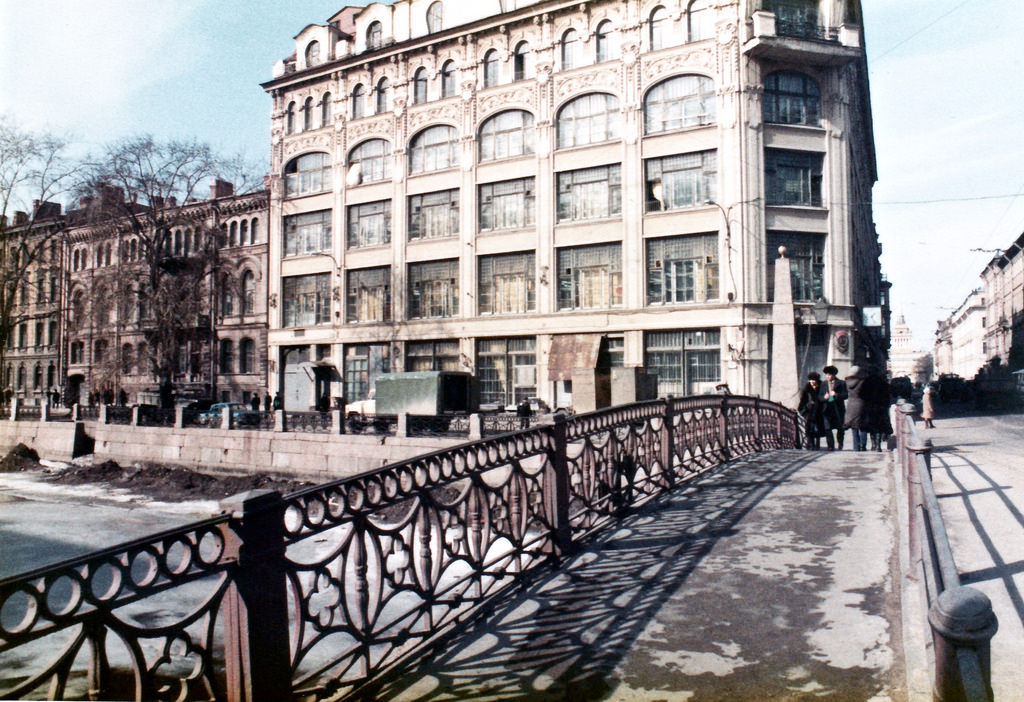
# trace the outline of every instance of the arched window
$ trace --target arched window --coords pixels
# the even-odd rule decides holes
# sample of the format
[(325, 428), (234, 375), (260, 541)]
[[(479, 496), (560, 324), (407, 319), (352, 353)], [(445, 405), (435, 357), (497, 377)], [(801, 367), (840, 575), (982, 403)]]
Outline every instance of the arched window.
[(79, 251), (74, 249), (72, 256), (72, 270), (76, 272), (79, 268)]
[(563, 34), (561, 41), (561, 59), (562, 69), (566, 70), (574, 68), (580, 65), (580, 52), (578, 34), (574, 29), (570, 29)]
[(321, 111), (320, 119), (321, 121), (321, 126), (325, 126), (332, 123), (331, 94), (332, 93), (328, 92), (323, 95), (320, 103)]
[(817, 82), (805, 74), (794, 71), (780, 71), (768, 75), (764, 81), (763, 120), (767, 123), (775, 123), (814, 126), (820, 125), (820, 93)]
[(416, 135), (410, 143), (410, 173), (415, 174), (441, 170), (458, 165), (458, 134), (455, 128), (447, 125), (438, 125), (427, 128)]
[(390, 111), (390, 105), (389, 82), (385, 76), (379, 80), (376, 87), (375, 106), (375, 113), (380, 114)]
[(713, 14), (708, 5), (707, 0), (692, 0), (689, 4), (687, 10), (687, 37), (690, 42), (711, 38), (714, 30), (713, 19)]
[(236, 221), (232, 221), (229, 226), (229, 232), (228, 245), (233, 247), (238, 245), (238, 224)]
[(253, 340), (249, 338), (244, 338), (240, 341), (239, 348), (239, 373), (251, 373), (255, 372), (256, 359), (255, 352), (255, 345)]
[(309, 131), (313, 129), (313, 112), (314, 102), (312, 97), (308, 97), (304, 102), (303, 109), (303, 131)]
[(440, 75), (441, 79), (441, 98), (453, 97), (456, 93), (456, 86), (454, 61), (448, 60), (442, 66)]
[(440, 1), (436, 1), (429, 6), (426, 17), (428, 33), (440, 32), (443, 27), (443, 6)]
[(94, 342), (93, 355), (93, 363), (102, 363), (105, 359), (107, 354), (108, 342), (104, 339), (99, 339)]
[(664, 7), (658, 6), (650, 13), (649, 30), (650, 47), (651, 51), (660, 49), (665, 46), (669, 31), (669, 17), (667, 12)]
[(365, 90), (362, 84), (357, 84), (352, 91), (352, 95), (351, 114), (353, 119), (357, 119), (363, 117), (365, 113)]
[(533, 55), (527, 42), (520, 42), (516, 47), (514, 57), (514, 80), (518, 81), (533, 78), (534, 76)]
[(23, 365), (19, 365), (17, 375), (17, 389), (22, 390), (25, 386), (25, 374), (26, 376), (25, 366)]
[(251, 222), (250, 231), (251, 243), (254, 244), (258, 243), (260, 241), (259, 230), (259, 222), (258, 218), (253, 218)]
[(38, 390), (42, 387), (42, 369), (41, 364), (37, 363), (34, 367), (33, 374), (33, 389)]
[(479, 140), (479, 157), (481, 162), (513, 157), (534, 153), (535, 134), (533, 114), (520, 110), (509, 110), (490, 117), (481, 125)]
[(220, 344), (219, 363), (219, 373), (229, 374), (234, 372), (234, 346), (232, 340), (228, 339), (223, 339)]
[(248, 226), (249, 226), (248, 220), (241, 220), (239, 227), (240, 232), (239, 235), (239, 245), (247, 245), (252, 243), (249, 236)]
[(367, 49), (371, 50), (380, 49), (383, 45), (383, 30), (382, 25), (378, 20), (370, 23), (367, 29), (366, 38)]
[(294, 196), (325, 191), (331, 188), (331, 168), (330, 159), (327, 153), (316, 152), (299, 156), (288, 163), (285, 168), (285, 196)]
[(482, 66), (483, 72), (483, 87), (487, 88), (498, 85), (499, 79), (499, 75), (498, 54), (496, 50), (492, 49), (487, 51), (484, 57)]
[(349, 185), (357, 185), (363, 183), (383, 181), (391, 179), (391, 146), (388, 141), (381, 139), (371, 139), (360, 144), (349, 153), (349, 174), (347, 179)]
[(612, 28), (612, 24), (610, 20), (605, 20), (599, 23), (595, 31), (595, 56), (597, 62), (604, 62), (618, 58), (618, 44), (613, 34)]
[(255, 310), (256, 281), (255, 275), (252, 271), (244, 271), (241, 282), (242, 302), (242, 313), (248, 315), (254, 314)]
[(129, 243), (129, 259), (133, 261), (137, 259), (138, 253), (138, 247), (136, 239), (132, 239)]
[(221, 316), (230, 316), (234, 314), (234, 298), (233, 283), (230, 277), (226, 275), (221, 278), (220, 313)]
[(286, 121), (286, 134), (293, 134), (295, 130), (295, 114), (296, 106), (295, 102), (290, 102), (287, 108), (285, 117)]
[(426, 69), (421, 67), (416, 70), (413, 77), (413, 104), (421, 104), (427, 102), (427, 74)]
[(714, 124), (716, 119), (716, 99), (714, 82), (708, 77), (696, 75), (684, 75), (668, 79), (654, 86), (647, 94), (644, 101), (645, 133), (652, 134), (682, 128)]
[(616, 138), (620, 133), (620, 112), (618, 99), (614, 96), (602, 93), (594, 93), (581, 96), (566, 104), (558, 113), (557, 126), (557, 147), (562, 148), (604, 142)]
[(183, 253), (183, 235), (181, 230), (176, 230), (174, 233), (174, 256), (181, 256)]
[(121, 372), (125, 374), (129, 374), (132, 372), (133, 364), (133, 348), (131, 344), (123, 344), (121, 352)]
[(318, 65), (320, 62), (320, 45), (318, 41), (311, 41), (307, 46), (305, 52), (305, 58), (306, 66), (310, 67)]

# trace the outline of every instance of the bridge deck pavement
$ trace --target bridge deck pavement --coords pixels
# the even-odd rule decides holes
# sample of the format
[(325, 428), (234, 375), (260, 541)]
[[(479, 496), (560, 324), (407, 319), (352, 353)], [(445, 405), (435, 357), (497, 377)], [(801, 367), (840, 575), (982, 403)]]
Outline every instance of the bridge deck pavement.
[(906, 700), (901, 623), (897, 492), (889, 455), (880, 453), (781, 451), (736, 461), (706, 474), (637, 511), (586, 544), (557, 570), (536, 575), (521, 591), (419, 668), (406, 672), (377, 690), (376, 699), (399, 700), (491, 699), (496, 700)]

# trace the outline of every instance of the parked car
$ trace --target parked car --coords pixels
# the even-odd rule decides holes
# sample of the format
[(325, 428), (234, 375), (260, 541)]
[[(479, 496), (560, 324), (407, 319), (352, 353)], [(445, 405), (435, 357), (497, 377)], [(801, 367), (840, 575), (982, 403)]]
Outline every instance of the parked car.
[(242, 403), (229, 403), (223, 402), (211, 404), (208, 410), (201, 412), (198, 416), (198, 423), (205, 425), (216, 422), (221, 418), (224, 408), (230, 408), (232, 423), (235, 426), (255, 426), (260, 424), (260, 412), (254, 411), (248, 406)]

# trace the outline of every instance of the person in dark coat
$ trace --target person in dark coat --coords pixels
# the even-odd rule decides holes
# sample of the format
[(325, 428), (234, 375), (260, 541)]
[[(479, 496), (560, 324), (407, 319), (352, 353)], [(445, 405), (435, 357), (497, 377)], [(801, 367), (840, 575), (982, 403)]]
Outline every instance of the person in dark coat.
[(258, 393), (254, 393), (250, 400), (250, 406), (253, 411), (259, 411), (260, 407), (260, 399)]
[[(848, 389), (846, 383), (838, 377), (838, 369), (834, 366), (830, 365), (823, 368), (825, 379), (823, 383), (823, 388), (825, 399), (824, 412), (825, 428), (830, 439), (833, 431), (835, 432), (835, 447), (839, 450), (843, 450), (845, 430), (845, 404), (848, 397)], [(828, 440), (828, 445), (832, 447), (832, 442)]]
[(808, 381), (802, 389), (798, 406), (798, 413), (805, 419), (806, 443), (806, 449), (813, 450), (820, 448), (820, 437), (825, 436), (828, 447), (833, 449), (833, 442), (831, 433), (826, 431), (824, 420), (824, 394), (818, 373), (813, 371), (808, 374)]
[(868, 434), (870, 429), (867, 415), (865, 393), (865, 383), (867, 376), (858, 366), (851, 366), (849, 374), (845, 379), (848, 391), (844, 427), (852, 430), (853, 446), (855, 451), (866, 451)]
[(265, 393), (263, 400), (263, 409), (267, 412), (271, 411), (272, 403), (272, 399), (269, 393)]
[(881, 451), (881, 444), (893, 431), (889, 417), (890, 396), (889, 387), (882, 373), (876, 369), (871, 369), (868, 373), (862, 393), (865, 403), (866, 424), (871, 444), (871, 451)]
[(274, 410), (278, 410), (283, 409), (283, 401), (279, 393), (275, 393), (272, 404)]

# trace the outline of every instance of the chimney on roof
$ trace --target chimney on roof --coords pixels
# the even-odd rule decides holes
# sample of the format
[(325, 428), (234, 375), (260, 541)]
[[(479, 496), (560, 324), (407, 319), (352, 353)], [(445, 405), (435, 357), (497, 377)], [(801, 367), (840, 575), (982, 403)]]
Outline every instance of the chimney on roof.
[(44, 202), (37, 200), (33, 200), (33, 210), (37, 219), (52, 219), (60, 216), (61, 212), (61, 204), (48, 201)]
[(210, 187), (210, 199), (216, 199), (226, 197), (231, 197), (233, 194), (233, 184), (229, 182), (219, 179), (215, 179)]
[(15, 211), (14, 216), (14, 226), (18, 226), (26, 224), (28, 221), (28, 216), (26, 212), (20, 211)]
[(163, 209), (164, 205), (164, 197), (155, 195), (151, 197), (150, 202), (151, 207), (155, 210), (159, 210)]

